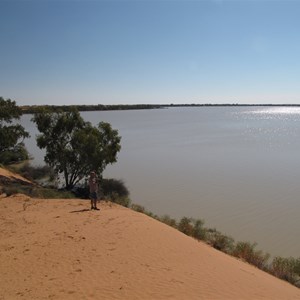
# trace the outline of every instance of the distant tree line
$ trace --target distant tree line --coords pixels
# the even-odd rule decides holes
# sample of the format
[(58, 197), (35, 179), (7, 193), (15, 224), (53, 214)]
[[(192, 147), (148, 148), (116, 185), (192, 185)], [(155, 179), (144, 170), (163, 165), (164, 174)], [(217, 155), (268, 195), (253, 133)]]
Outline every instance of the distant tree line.
[(228, 103), (223, 103), (219, 104), (209, 103), (199, 104), (195, 103), (181, 104), (176, 104), (170, 103), (172, 104), (132, 104), (106, 105), (102, 104), (92, 105), (34, 105), (20, 106), (22, 113), (27, 114), (34, 114), (42, 109), (46, 109), (49, 111), (55, 112), (62, 111), (66, 112), (71, 110), (75, 108), (79, 111), (101, 111), (124, 110), (136, 110), (153, 109), (157, 109), (177, 107), (234, 107), (262, 107), (266, 106), (277, 107), (299, 107), (300, 104), (250, 104)]
[(56, 112), (61, 111), (65, 112), (70, 111), (75, 108), (76, 110), (81, 111), (100, 111), (123, 110), (132, 110), (153, 109), (157, 109), (162, 108), (165, 106), (163, 105), (141, 104), (129, 105), (108, 105), (99, 104), (95, 105), (61, 105), (63, 106), (55, 105), (40, 105), (26, 106), (22, 106), (20, 107), (23, 113), (26, 114), (34, 114), (42, 109), (45, 109), (49, 111)]

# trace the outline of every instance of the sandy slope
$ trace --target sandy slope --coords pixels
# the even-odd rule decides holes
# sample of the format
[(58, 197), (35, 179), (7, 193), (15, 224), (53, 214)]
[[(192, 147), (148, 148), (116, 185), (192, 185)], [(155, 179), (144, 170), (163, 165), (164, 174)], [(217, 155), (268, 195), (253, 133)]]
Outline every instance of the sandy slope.
[(31, 185), (31, 182), (25, 178), (20, 175), (17, 174), (9, 171), (10, 170), (5, 169), (0, 167), (0, 176), (2, 176), (12, 180), (17, 180), (22, 181), (26, 183), (30, 183)]
[(215, 250), (204, 244), (182, 234), (174, 229), (144, 215), (119, 206), (107, 203), (100, 203), (101, 211), (89, 211), (89, 201), (79, 200), (34, 200), (22, 195), (0, 199), (0, 271), (0, 299), (189, 299), (300, 299), (300, 290), (249, 265)]

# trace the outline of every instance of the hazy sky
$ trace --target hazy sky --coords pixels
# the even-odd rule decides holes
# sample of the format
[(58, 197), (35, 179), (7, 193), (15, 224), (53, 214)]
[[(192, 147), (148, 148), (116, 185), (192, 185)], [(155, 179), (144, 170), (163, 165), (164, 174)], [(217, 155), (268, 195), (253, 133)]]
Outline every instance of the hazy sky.
[(13, 99), (20, 105), (29, 104), (71, 104), (192, 103), (300, 103), (300, 1), (279, 0), (275, 1), (251, 0), (228, 1), (217, 0), (189, 1), (185, 0), (169, 1), (92, 1), (0, 0), (0, 96)]

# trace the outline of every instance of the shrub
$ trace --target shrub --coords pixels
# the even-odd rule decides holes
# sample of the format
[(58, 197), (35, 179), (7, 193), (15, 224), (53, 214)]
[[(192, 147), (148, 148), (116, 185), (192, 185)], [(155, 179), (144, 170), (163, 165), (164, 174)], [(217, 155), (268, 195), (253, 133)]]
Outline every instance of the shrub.
[(120, 197), (129, 197), (129, 192), (127, 188), (122, 180), (112, 179), (102, 179), (101, 184), (101, 188), (104, 195), (108, 196), (112, 194), (116, 194)]
[(145, 214), (150, 217), (154, 219), (159, 220), (159, 216), (151, 212), (152, 211), (145, 210), (144, 214)]
[(0, 162), (4, 165), (6, 165), (22, 161), (29, 159), (29, 156), (27, 151), (23, 143), (22, 143), (18, 145), (13, 149), (7, 150), (0, 152)]
[(177, 228), (177, 224), (176, 220), (172, 218), (168, 215), (165, 215), (161, 217), (160, 216), (159, 221), (160, 221), (172, 227)]
[(82, 199), (88, 199), (90, 195), (88, 186), (77, 186), (73, 188), (72, 191), (76, 196), (77, 197), (81, 198)]
[(291, 257), (289, 258), (275, 257), (272, 262), (270, 269), (270, 272), (274, 275), (291, 283), (296, 285), (297, 281), (298, 283), (300, 279), (300, 258), (296, 259)]
[(233, 255), (239, 258), (243, 259), (249, 263), (261, 269), (266, 270), (267, 268), (267, 263), (269, 258), (269, 254), (267, 253), (264, 254), (261, 250), (255, 250), (255, 248), (257, 244), (255, 243), (252, 244), (248, 242), (238, 242), (235, 247), (233, 251)]
[(3, 187), (2, 192), (9, 196), (20, 193), (35, 198), (41, 198), (45, 199), (50, 198), (58, 199), (60, 198), (65, 199), (69, 199), (74, 198), (74, 194), (68, 191), (64, 190), (59, 190), (34, 186), (17, 184), (7, 186)]
[(40, 188), (42, 189), (37, 189), (34, 194), (34, 197), (37, 197), (47, 199), (61, 199), (59, 198), (66, 199), (70, 199), (74, 198), (74, 194), (71, 192), (67, 190), (59, 190), (47, 188)]
[(130, 206), (130, 202), (131, 202), (130, 198), (125, 196), (121, 196), (118, 194), (114, 192), (112, 194), (111, 192), (109, 199), (113, 202), (119, 204), (123, 206), (128, 207)]
[(127, 188), (122, 180), (112, 179), (102, 179), (100, 185), (101, 191), (106, 199), (110, 199), (113, 202), (119, 204), (123, 206), (128, 207), (130, 206), (131, 201), (129, 197), (129, 192)]
[(145, 207), (142, 206), (138, 204), (131, 204), (130, 208), (135, 211), (141, 213), (142, 213), (154, 219), (160, 220), (159, 219), (159, 217), (155, 214), (150, 211), (146, 210)]
[(204, 221), (200, 219), (193, 219), (191, 220), (193, 225), (192, 236), (197, 239), (200, 240), (206, 240), (206, 232), (207, 230), (203, 227), (204, 223)]
[[(130, 206), (131, 200), (129, 197), (129, 192), (123, 181), (114, 179), (102, 179), (100, 182), (99, 197), (103, 199), (106, 199), (123, 206), (128, 207)], [(86, 180), (86, 181), (83, 185), (74, 187), (71, 191), (78, 197), (85, 199), (89, 198), (89, 193), (88, 180)]]
[(226, 253), (230, 254), (233, 252), (234, 246), (234, 239), (230, 237), (223, 234), (215, 229), (209, 229), (207, 232), (207, 239), (208, 243), (214, 247), (216, 249)]
[(136, 204), (132, 204), (131, 207), (131, 209), (137, 212), (144, 213), (146, 212), (145, 208), (143, 206)]
[(192, 223), (192, 218), (183, 217), (180, 221), (178, 225), (178, 230), (185, 234), (189, 236), (192, 236), (194, 229)]
[(178, 230), (189, 236), (191, 236), (199, 240), (205, 240), (206, 238), (206, 229), (202, 226), (204, 225), (204, 221), (200, 219), (195, 219), (191, 218), (183, 217), (178, 224), (177, 227)]
[(53, 180), (55, 176), (53, 169), (49, 166), (36, 166), (38, 167), (32, 166), (28, 163), (25, 163), (19, 170), (20, 174), (26, 178), (30, 180), (36, 180), (45, 178), (49, 178), (50, 181), (54, 181)]
[(21, 193), (26, 195), (31, 196), (31, 192), (32, 188), (19, 184), (16, 184), (12, 185), (7, 185), (2, 187), (2, 193), (4, 193), (8, 196)]

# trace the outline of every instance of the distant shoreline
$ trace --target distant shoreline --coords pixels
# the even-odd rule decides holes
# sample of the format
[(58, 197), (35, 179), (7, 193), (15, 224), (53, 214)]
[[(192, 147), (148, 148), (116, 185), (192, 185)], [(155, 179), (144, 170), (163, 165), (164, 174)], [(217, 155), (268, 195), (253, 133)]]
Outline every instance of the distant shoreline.
[(20, 106), (21, 110), (22, 110), (23, 114), (32, 114), (42, 109), (47, 109), (53, 111), (68, 111), (73, 108), (75, 108), (79, 111), (104, 111), (127, 110), (137, 110), (154, 109), (158, 109), (178, 107), (300, 107), (300, 104), (238, 104), (234, 103), (212, 104), (208, 103), (204, 104), (195, 104), (136, 104), (105, 105), (101, 104), (95, 105), (32, 105)]

